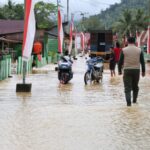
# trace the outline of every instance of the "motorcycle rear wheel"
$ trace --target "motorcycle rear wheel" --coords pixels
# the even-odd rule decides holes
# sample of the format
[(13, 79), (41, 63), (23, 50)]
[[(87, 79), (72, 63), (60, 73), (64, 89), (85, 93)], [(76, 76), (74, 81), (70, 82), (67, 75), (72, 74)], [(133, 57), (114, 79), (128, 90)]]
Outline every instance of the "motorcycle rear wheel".
[(60, 78), (60, 82), (63, 84), (67, 84), (68, 82), (68, 77), (66, 73), (62, 73)]

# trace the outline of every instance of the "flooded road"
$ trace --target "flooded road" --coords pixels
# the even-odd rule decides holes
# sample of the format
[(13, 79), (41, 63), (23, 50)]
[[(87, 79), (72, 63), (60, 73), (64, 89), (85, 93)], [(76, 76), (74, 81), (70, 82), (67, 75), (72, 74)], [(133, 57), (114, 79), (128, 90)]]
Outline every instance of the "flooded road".
[(86, 71), (85, 59), (79, 57), (77, 61), (74, 62), (73, 66), (74, 76), (68, 85), (60, 85), (57, 76), (57, 72), (54, 71), (54, 66), (50, 65), (43, 68), (43, 71), (27, 76), (27, 82), (32, 84), (32, 93), (16, 93), (16, 84), (22, 82), (22, 77), (15, 75), (11, 78), (0, 82), (0, 149), (3, 150), (150, 150), (150, 94), (149, 89), (150, 85), (149, 66), (147, 66), (147, 76), (141, 79), (139, 84), (140, 88), (138, 104), (133, 104), (131, 108), (127, 108), (124, 96), (122, 78), (122, 76), (117, 76), (113, 78), (110, 77), (110, 73), (106, 66), (102, 83), (98, 84), (85, 86), (83, 80), (85, 69)]

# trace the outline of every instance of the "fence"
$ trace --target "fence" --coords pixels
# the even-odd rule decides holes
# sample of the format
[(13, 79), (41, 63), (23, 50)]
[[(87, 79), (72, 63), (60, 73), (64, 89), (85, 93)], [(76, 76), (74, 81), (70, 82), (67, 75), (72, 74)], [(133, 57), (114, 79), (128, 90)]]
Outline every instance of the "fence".
[[(18, 56), (17, 65), (17, 74), (22, 74), (23, 72), (23, 61), (21, 55), (19, 58)], [(32, 68), (33, 56), (31, 58), (27, 63), (26, 68), (26, 72), (27, 74), (32, 72)]]
[(0, 61), (0, 80), (3, 80), (9, 77), (10, 75), (11, 77), (11, 56), (9, 55), (3, 55), (3, 56)]
[(45, 66), (47, 63), (46, 57), (42, 57), (41, 61), (40, 62), (37, 58), (36, 61), (36, 67), (39, 67), (37, 68)]

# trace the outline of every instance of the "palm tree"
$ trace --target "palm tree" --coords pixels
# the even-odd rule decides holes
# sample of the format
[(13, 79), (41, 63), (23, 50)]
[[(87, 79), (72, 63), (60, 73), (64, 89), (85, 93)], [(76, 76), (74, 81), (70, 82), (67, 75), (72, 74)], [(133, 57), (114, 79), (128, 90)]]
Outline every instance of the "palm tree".
[(142, 9), (134, 10), (130, 10), (126, 9), (125, 11), (124, 9), (122, 16), (113, 26), (114, 31), (120, 33), (122, 35), (130, 36), (129, 35), (131, 34), (135, 36), (136, 31), (140, 31), (139, 32), (145, 29), (146, 29), (146, 21), (148, 17), (148, 15), (147, 17)]
[(146, 24), (146, 20), (148, 19), (148, 15), (147, 17), (142, 9), (137, 9), (139, 10), (136, 10), (134, 19), (133, 20), (134, 27), (134, 31), (137, 30), (137, 31), (141, 31), (145, 29), (147, 25)]
[(113, 27), (115, 31), (121, 33), (122, 35), (126, 35), (129, 36), (132, 30), (133, 26), (133, 18), (131, 10), (125, 9), (127, 10), (124, 10), (122, 15), (120, 19), (115, 23)]

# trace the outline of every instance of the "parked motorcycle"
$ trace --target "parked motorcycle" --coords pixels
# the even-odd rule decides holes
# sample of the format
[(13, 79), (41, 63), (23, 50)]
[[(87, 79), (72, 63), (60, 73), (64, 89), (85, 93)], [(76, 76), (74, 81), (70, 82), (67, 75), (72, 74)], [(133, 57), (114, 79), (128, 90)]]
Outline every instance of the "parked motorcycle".
[(103, 58), (99, 57), (93, 57), (86, 61), (87, 67), (87, 71), (85, 73), (84, 77), (84, 81), (86, 85), (89, 83), (93, 83), (91, 82), (95, 81), (97, 82), (102, 81), (103, 75)]
[(69, 56), (62, 56), (59, 62), (58, 63), (58, 78), (60, 81), (60, 83), (65, 84), (67, 84), (73, 77), (72, 66), (73, 62)]

